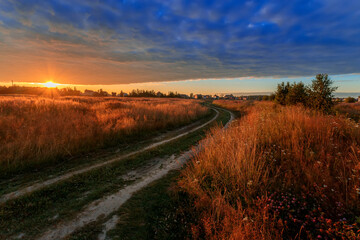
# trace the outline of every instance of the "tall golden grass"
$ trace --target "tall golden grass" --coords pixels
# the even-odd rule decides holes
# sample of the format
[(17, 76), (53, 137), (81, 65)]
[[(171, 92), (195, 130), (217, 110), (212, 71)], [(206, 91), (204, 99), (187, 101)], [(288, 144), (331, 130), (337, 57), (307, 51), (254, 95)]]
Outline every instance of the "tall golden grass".
[(42, 163), (102, 147), (126, 141), (130, 138), (137, 138), (155, 131), (172, 128), (189, 123), (207, 114), (209, 109), (191, 100), (169, 99), (153, 99), (139, 98), (133, 99), (77, 97), (70, 97), (53, 99), (38, 97), (0, 97), (0, 165), (3, 170)]
[(355, 120), (355, 121), (360, 122), (360, 103), (340, 103), (335, 106), (335, 111), (340, 114), (343, 115), (344, 115)]
[[(188, 206), (188, 213), (199, 220), (192, 225), (192, 238), (217, 239), (359, 239), (360, 235), (355, 223), (360, 209), (359, 195), (360, 165), (360, 132), (359, 125), (349, 119), (321, 114), (299, 106), (284, 107), (267, 102), (234, 107), (234, 103), (229, 103), (231, 109), (246, 110), (247, 115), (224, 132), (220, 129), (214, 129), (204, 150), (197, 154), (182, 174), (179, 184), (180, 190), (188, 194), (193, 203)], [(221, 106), (227, 106), (223, 101)]]

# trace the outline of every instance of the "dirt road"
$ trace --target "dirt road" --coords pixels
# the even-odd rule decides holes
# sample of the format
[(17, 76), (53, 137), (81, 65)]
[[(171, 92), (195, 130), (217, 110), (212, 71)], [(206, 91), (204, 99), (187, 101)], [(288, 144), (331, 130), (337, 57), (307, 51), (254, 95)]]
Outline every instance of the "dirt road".
[[(192, 154), (200, 151), (202, 147), (206, 146), (206, 142), (202, 140), (195, 148), (184, 153), (177, 157), (171, 157), (158, 162), (153, 166), (145, 171), (138, 171), (137, 173), (133, 173), (134, 177), (139, 179), (132, 184), (122, 189), (115, 193), (93, 202), (84, 208), (82, 212), (78, 214), (75, 218), (70, 221), (54, 226), (43, 234), (39, 239), (41, 240), (52, 239), (61, 239), (90, 223), (95, 221), (100, 217), (105, 217), (110, 215), (122, 206), (125, 202), (131, 198), (132, 194), (148, 185), (152, 182), (165, 176), (169, 171), (181, 168), (181, 166), (191, 158)], [(225, 129), (235, 118), (232, 112), (227, 111), (231, 115), (230, 119), (223, 129)], [(111, 230), (111, 226), (115, 226), (115, 224), (107, 223), (106, 221), (107, 230)], [(106, 235), (106, 231), (99, 235), (99, 239), (104, 239)], [(214, 120), (212, 120), (199, 127), (200, 128), (205, 126)], [(116, 214), (110, 221), (117, 218)]]

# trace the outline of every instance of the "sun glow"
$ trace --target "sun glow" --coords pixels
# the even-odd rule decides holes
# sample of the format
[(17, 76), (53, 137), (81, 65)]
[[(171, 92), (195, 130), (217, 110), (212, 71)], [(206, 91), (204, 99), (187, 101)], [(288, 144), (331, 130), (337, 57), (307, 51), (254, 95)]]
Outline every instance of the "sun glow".
[(41, 84), (45, 87), (50, 88), (55, 88), (60, 85), (60, 84), (52, 82), (53, 81), (48, 81), (48, 82)]

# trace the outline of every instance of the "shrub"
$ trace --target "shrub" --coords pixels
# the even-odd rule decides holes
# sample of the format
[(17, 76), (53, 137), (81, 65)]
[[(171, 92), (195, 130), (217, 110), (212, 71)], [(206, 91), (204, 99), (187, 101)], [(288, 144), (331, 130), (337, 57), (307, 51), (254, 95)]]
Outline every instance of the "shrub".
[(346, 103), (355, 103), (356, 101), (356, 99), (352, 97), (348, 97), (343, 101)]
[(294, 83), (290, 85), (288, 93), (286, 96), (286, 105), (295, 105), (300, 103), (301, 104), (306, 105), (308, 101), (308, 90), (302, 82), (296, 83), (294, 81)]
[(275, 102), (282, 105), (286, 105), (286, 98), (290, 88), (290, 84), (288, 81), (286, 84), (283, 82), (280, 84), (278, 84), (276, 93), (275, 94)]

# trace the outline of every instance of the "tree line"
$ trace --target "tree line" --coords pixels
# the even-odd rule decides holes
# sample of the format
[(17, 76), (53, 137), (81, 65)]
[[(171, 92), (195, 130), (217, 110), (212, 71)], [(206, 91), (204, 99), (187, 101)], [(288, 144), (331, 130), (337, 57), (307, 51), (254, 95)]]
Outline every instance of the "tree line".
[[(8, 87), (4, 86), (0, 86), (0, 94), (26, 94), (44, 96), (44, 95), (61, 96), (79, 96), (83, 93), (75, 88), (77, 87), (72, 88), (68, 87), (59, 89), (57, 88), (53, 88), (49, 89), (45, 87), (38, 87), (20, 86), (14, 85), (16, 86), (10, 86)], [(130, 92), (131, 93), (126, 93), (122, 91), (117, 96), (124, 97), (159, 97), (176, 98), (180, 98), (181, 94), (177, 92), (173, 92), (171, 91), (167, 93), (157, 92), (157, 93), (153, 90), (141, 90), (137, 89)], [(97, 91), (92, 91), (92, 96), (97, 97), (103, 97), (111, 95), (107, 92), (100, 89)]]
[(34, 87), (20, 86), (14, 85), (16, 86), (10, 86), (8, 87), (4, 86), (0, 86), (0, 94), (20, 94), (41, 95), (46, 95), (53, 94), (51, 95), (70, 96), (77, 96), (81, 95), (81, 91), (77, 90), (76, 87), (72, 88), (69, 87), (60, 89), (54, 88), (55, 89), (50, 89), (43, 87)]
[[(179, 98), (180, 96), (181, 95), (177, 92), (173, 92), (171, 91), (167, 94), (160, 92), (155, 93), (155, 91), (153, 90), (143, 90), (135, 89), (137, 90), (133, 90), (127, 95), (130, 97), (160, 97), (175, 98)], [(124, 94), (121, 90), (120, 95), (124, 96)]]

